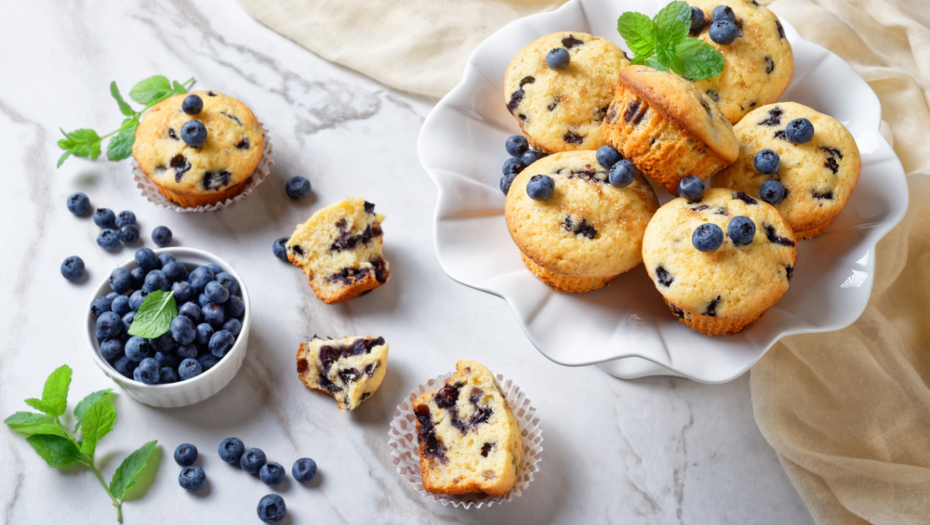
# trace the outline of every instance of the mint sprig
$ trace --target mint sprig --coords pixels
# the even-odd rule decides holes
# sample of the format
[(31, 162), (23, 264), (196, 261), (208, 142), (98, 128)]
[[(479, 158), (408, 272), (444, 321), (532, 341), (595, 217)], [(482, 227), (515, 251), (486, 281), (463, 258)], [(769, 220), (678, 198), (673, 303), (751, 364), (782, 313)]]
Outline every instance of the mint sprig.
[(193, 77), (182, 84), (176, 81), (169, 81), (165, 76), (155, 75), (139, 82), (129, 91), (129, 97), (134, 101), (145, 106), (141, 111), (136, 111), (125, 101), (120, 93), (115, 81), (111, 82), (110, 87), (111, 96), (115, 99), (122, 114), (126, 117), (119, 128), (103, 136), (91, 129), (80, 129), (70, 132), (61, 131), (65, 138), (58, 141), (58, 146), (65, 151), (58, 160), (57, 167), (61, 166), (69, 156), (73, 156), (95, 160), (101, 155), (103, 140), (115, 135), (109, 142), (107, 148), (107, 158), (113, 162), (130, 157), (136, 129), (144, 112), (156, 104), (169, 97), (178, 94), (185, 94), (194, 81)]
[(129, 335), (138, 336), (149, 339), (155, 338), (169, 331), (171, 321), (178, 315), (176, 302), (173, 296), (173, 291), (169, 292), (159, 290), (155, 290), (146, 297), (135, 315), (128, 331)]
[(618, 31), (634, 55), (631, 64), (644, 64), (659, 70), (666, 71), (670, 70), (689, 79), (703, 79), (716, 77), (722, 72), (724, 65), (724, 57), (715, 47), (699, 39), (688, 36), (691, 17), (691, 7), (684, 1), (675, 1), (665, 7), (652, 19), (638, 12), (625, 12), (618, 18)]
[[(46, 382), (41, 399), (29, 398), (25, 403), (41, 412), (17, 412), (6, 419), (5, 423), (14, 431), (27, 436), (26, 440), (51, 468), (61, 468), (79, 464), (90, 468), (111, 499), (117, 513), (117, 521), (122, 522), (121, 507), (125, 495), (134, 486), (136, 477), (144, 468), (157, 441), (150, 441), (128, 456), (117, 469), (108, 485), (95, 464), (95, 453), (101, 438), (112, 430), (116, 420), (115, 408), (108, 399), (111, 389), (94, 392), (85, 397), (73, 410), (76, 423), (74, 432), (69, 432), (59, 419), (67, 410), (67, 399), (73, 370), (69, 366), (63, 365), (51, 373)], [(81, 441), (75, 439), (79, 428), (81, 433)]]

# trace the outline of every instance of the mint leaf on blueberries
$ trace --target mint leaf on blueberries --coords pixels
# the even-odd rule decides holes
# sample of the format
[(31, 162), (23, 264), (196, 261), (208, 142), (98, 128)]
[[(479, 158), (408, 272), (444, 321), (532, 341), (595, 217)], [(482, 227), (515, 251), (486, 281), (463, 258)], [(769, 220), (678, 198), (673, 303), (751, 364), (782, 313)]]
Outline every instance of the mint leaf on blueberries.
[(155, 290), (146, 297), (136, 314), (129, 329), (129, 334), (149, 339), (153, 339), (169, 331), (171, 320), (177, 316), (177, 308), (173, 293), (160, 290)]
[(625, 12), (618, 18), (618, 31), (624, 39), (632, 52), (638, 57), (644, 55), (643, 59), (654, 52), (656, 44), (658, 28), (655, 23), (645, 15), (635, 12)]
[(86, 460), (78, 449), (75, 443), (65, 437), (54, 435), (33, 435), (27, 438), (27, 441), (36, 451), (47, 462), (50, 467), (57, 468), (66, 467), (78, 463), (87, 464)]
[(677, 73), (685, 77), (697, 79), (712, 78), (720, 74), (724, 66), (724, 57), (711, 45), (701, 40), (694, 38), (688, 38), (677, 45), (675, 62), (672, 69)]
[(126, 457), (114, 474), (109, 486), (109, 491), (121, 500), (135, 484), (135, 479), (145, 466), (158, 441), (150, 441)]
[(661, 63), (668, 64), (674, 62), (677, 47), (686, 37), (690, 28), (691, 9), (687, 3), (682, 1), (677, 1), (669, 4), (658, 12), (654, 20), (657, 26), (657, 36), (656, 53)]
[(131, 89), (129, 93), (130, 98), (136, 102), (145, 105), (153, 104), (163, 99), (172, 94), (172, 83), (165, 77), (160, 75), (156, 75), (143, 80), (134, 85)]
[(112, 80), (110, 87), (111, 94), (113, 98), (117, 101), (120, 110), (123, 115), (131, 117), (135, 116), (135, 112), (128, 103), (125, 102), (118, 89), (116, 82)]

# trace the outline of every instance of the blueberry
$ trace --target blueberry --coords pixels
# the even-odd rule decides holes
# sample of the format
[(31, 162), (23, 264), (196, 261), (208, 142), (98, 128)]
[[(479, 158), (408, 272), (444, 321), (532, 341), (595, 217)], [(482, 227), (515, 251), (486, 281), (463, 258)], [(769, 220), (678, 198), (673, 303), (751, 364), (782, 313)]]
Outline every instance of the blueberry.
[(121, 228), (124, 226), (134, 224), (136, 223), (136, 217), (132, 211), (127, 210), (119, 213), (116, 217), (115, 224), (117, 228)]
[(520, 173), (525, 167), (521, 160), (516, 158), (509, 158), (503, 163), (502, 171), (505, 176), (510, 175), (515, 175)]
[(243, 470), (252, 474), (257, 474), (266, 462), (266, 456), (264, 452), (257, 448), (252, 448), (247, 450), (243, 453), (240, 461), (240, 465)]
[(172, 351), (177, 346), (177, 342), (174, 339), (170, 331), (169, 331), (155, 338), (150, 340), (153, 348), (156, 352), (164, 352), (166, 353)]
[(172, 353), (168, 352), (156, 352), (153, 357), (158, 363), (161, 368), (176, 368), (178, 364), (178, 360)]
[(130, 306), (133, 311), (138, 311), (148, 294), (148, 292), (141, 290), (137, 290), (130, 295)]
[(204, 293), (208, 299), (212, 302), (219, 304), (225, 303), (228, 300), (230, 293), (228, 289), (220, 283), (216, 281), (212, 281), (206, 285)]
[(121, 317), (124, 316), (133, 310), (129, 304), (129, 297), (122, 295), (117, 295), (111, 302), (111, 311), (115, 313)]
[(90, 206), (90, 202), (88, 198), (84, 193), (79, 192), (71, 195), (67, 200), (67, 207), (70, 212), (78, 216), (82, 216), (86, 214)]
[(132, 278), (132, 284), (131, 289), (140, 290), (144, 284), (144, 280), (146, 272), (140, 267), (136, 267), (131, 270), (130, 274)]
[(608, 180), (611, 186), (618, 188), (623, 188), (628, 186), (634, 182), (637, 174), (637, 170), (634, 164), (630, 161), (625, 159), (617, 162), (610, 170)]
[(814, 134), (814, 128), (811, 122), (805, 118), (798, 118), (789, 122), (785, 130), (785, 136), (787, 140), (795, 144), (804, 144), (811, 140)]
[(704, 223), (699, 226), (693, 231), (692, 238), (692, 243), (697, 250), (703, 252), (710, 252), (714, 251), (720, 247), (723, 241), (723, 232), (721, 228), (715, 224), (709, 223)]
[(207, 297), (205, 293), (201, 293), (198, 298), (198, 302), (201, 306), (201, 307), (205, 306), (210, 303), (210, 301), (208, 297)]
[(126, 314), (122, 316), (123, 327), (124, 325), (123, 332), (124, 334), (128, 334), (129, 329), (134, 319), (136, 311), (131, 311)]
[(164, 270), (164, 266), (171, 262), (176, 262), (176, 258), (170, 253), (163, 253), (158, 255), (159, 263), (160, 261), (160, 265)]
[(305, 198), (311, 193), (311, 184), (308, 179), (302, 176), (295, 176), (288, 179), (286, 186), (286, 193), (288, 197), (294, 200), (297, 200)]
[(724, 20), (731, 22), (736, 22), (736, 16), (732, 9), (728, 6), (724, 5), (718, 5), (712, 10), (712, 14), (711, 18), (713, 22)]
[(210, 324), (206, 323), (202, 323), (196, 326), (197, 337), (196, 339), (197, 343), (203, 346), (207, 346), (210, 340), (215, 333), (213, 328)]
[(164, 273), (160, 270), (153, 270), (146, 275), (143, 290), (151, 293), (152, 291), (159, 290), (166, 291), (170, 289), (170, 286)]
[(223, 272), (223, 270), (219, 265), (214, 263), (210, 263), (205, 266), (211, 271), (214, 276), (218, 274)]
[(188, 146), (196, 148), (202, 146), (207, 138), (207, 130), (203, 123), (196, 120), (189, 120), (182, 125), (180, 134), (182, 139)]
[(691, 6), (691, 14), (690, 31), (692, 34), (696, 34), (702, 29), (705, 22), (705, 16), (703, 10), (697, 7)]
[(113, 339), (105, 339), (100, 345), (100, 353), (103, 358), (109, 361), (111, 361), (123, 354), (123, 349), (124, 347), (122, 342), (118, 337)]
[(122, 317), (111, 311), (107, 312), (104, 312), (97, 318), (96, 325), (97, 332), (103, 335), (103, 338), (114, 338), (121, 334), (123, 329)]
[(286, 515), (286, 507), (285, 502), (281, 496), (274, 494), (270, 494), (261, 498), (257, 508), (258, 517), (265, 523), (276, 523), (284, 519)]
[(106, 228), (99, 233), (96, 240), (97, 244), (102, 248), (108, 251), (114, 250), (120, 245), (120, 240), (118, 232), (112, 229)]
[(234, 336), (238, 336), (241, 330), (242, 326), (241, 322), (237, 319), (230, 319), (223, 325), (222, 330), (230, 333)]
[(118, 294), (122, 294), (127, 292), (132, 289), (133, 281), (130, 270), (122, 267), (116, 267), (111, 273), (109, 280), (109, 284), (112, 290)]
[(534, 175), (528, 182), (526, 188), (527, 195), (532, 199), (541, 201), (550, 198), (554, 190), (554, 180), (550, 177), (546, 175)]
[(767, 203), (774, 205), (778, 204), (783, 201), (787, 193), (786, 189), (784, 187), (780, 182), (773, 180), (768, 180), (761, 185), (760, 192), (760, 198)]
[(99, 296), (92, 300), (90, 312), (94, 317), (98, 317), (105, 312), (111, 311), (111, 300), (108, 298), (103, 296)]
[(111, 301), (116, 298), (119, 294), (117, 292), (113, 291), (112, 291), (104, 296)]
[(157, 362), (154, 358), (144, 358), (134, 372), (134, 380), (135, 378), (135, 374), (138, 374), (138, 381), (147, 384), (157, 384), (160, 376), (160, 368)]
[(311, 481), (315, 476), (317, 472), (317, 466), (314, 460), (307, 458), (299, 458), (294, 464), (292, 468), (292, 475), (297, 482), (304, 483)]
[(505, 196), (508, 194), (513, 181), (518, 174), (514, 173), (512, 174), (506, 174), (501, 177), (499, 185), (502, 192)]
[(235, 318), (240, 318), (244, 315), (245, 307), (244, 302), (237, 296), (230, 296), (226, 303), (224, 305), (224, 316), (226, 319)]
[(737, 216), (730, 220), (727, 226), (727, 233), (734, 245), (738, 246), (750, 244), (753, 240), (756, 232), (756, 227), (753, 221), (749, 218), (745, 216)]
[(702, 180), (696, 176), (689, 175), (682, 178), (679, 182), (677, 192), (679, 196), (684, 198), (690, 202), (695, 202), (701, 200), (705, 187), (705, 186)]
[(160, 247), (164, 247), (168, 246), (171, 242), (173, 236), (171, 230), (164, 226), (158, 226), (153, 230), (152, 235), (153, 242)]
[(83, 276), (85, 271), (85, 265), (82, 259), (77, 256), (69, 256), (61, 263), (60, 271), (63, 277), (69, 280), (76, 280)]
[(177, 447), (174, 453), (174, 459), (179, 466), (186, 467), (194, 464), (198, 456), (198, 451), (195, 445), (185, 443)]
[(284, 481), (285, 475), (285, 469), (279, 464), (275, 462), (269, 462), (262, 466), (259, 472), (260, 479), (265, 484), (269, 486), (275, 486)]
[(234, 277), (224, 271), (219, 273), (215, 274), (215, 280), (222, 285), (228, 290), (230, 295), (236, 295), (239, 289), (239, 284)]
[(225, 315), (224, 308), (220, 305), (211, 302), (202, 307), (202, 314), (204, 321), (215, 327), (221, 326), (225, 321)]
[(179, 377), (177, 373), (174, 368), (166, 367), (162, 367), (159, 371), (159, 379), (158, 384), (166, 384), (175, 383), (179, 381)]
[(276, 257), (284, 261), (288, 261), (287, 253), (286, 244), (289, 240), (289, 237), (282, 237), (273, 242), (273, 252)]
[(199, 95), (191, 94), (184, 98), (182, 105), (182, 110), (186, 115), (194, 116), (200, 113), (203, 108), (203, 100)]
[(759, 173), (766, 174), (772, 174), (778, 171), (780, 163), (780, 157), (776, 152), (770, 149), (764, 149), (756, 153), (753, 160), (754, 166)]
[(190, 344), (188, 345), (181, 345), (177, 348), (175, 352), (178, 358), (182, 360), (191, 358), (195, 360), (199, 352), (196, 344)]
[(729, 45), (738, 37), (738, 29), (735, 23), (727, 20), (720, 20), (712, 23), (708, 32), (711, 40), (716, 43), (722, 45)]
[(188, 272), (184, 264), (176, 261), (171, 261), (162, 266), (162, 271), (168, 280), (168, 282), (172, 284), (180, 282), (187, 284)]
[(128, 358), (135, 362), (140, 362), (144, 359), (149, 357), (154, 353), (153, 348), (149, 340), (138, 336), (133, 336), (129, 338), (125, 344), (125, 353)]
[(181, 487), (191, 492), (196, 492), (204, 487), (206, 480), (205, 473), (202, 468), (194, 465), (184, 467), (179, 475), (179, 483)]
[[(187, 318), (191, 321), (198, 321), (201, 315), (201, 308), (198, 307), (193, 303), (188, 302), (183, 304), (179, 309), (179, 315)], [(196, 337), (196, 328), (192, 326), (195, 331), (195, 339)], [(189, 344), (183, 342), (180, 344)], [(174, 337), (177, 339), (177, 336)]]
[(219, 330), (211, 337), (208, 346), (211, 353), (218, 358), (223, 358), (226, 354), (235, 343), (235, 337), (229, 332), (225, 330)]
[(233, 437), (223, 439), (218, 448), (218, 454), (222, 460), (230, 464), (234, 464), (239, 462), (244, 452), (244, 444), (240, 439)]
[(197, 335), (193, 321), (188, 317), (184, 315), (179, 315), (170, 322), (170, 330), (173, 337), (177, 343), (184, 345), (193, 343)]
[(194, 292), (198, 294), (203, 293), (204, 289), (208, 283), (215, 280), (214, 272), (204, 265), (196, 268), (195, 270), (189, 274), (189, 282)]
[(102, 228), (113, 228), (115, 225), (115, 215), (112, 210), (105, 208), (96, 208), (93, 215), (93, 220), (96, 225)]
[[(186, 304), (193, 294), (192, 288), (187, 281), (180, 281), (172, 283), (171, 288), (177, 303)], [(199, 316), (199, 311), (197, 314), (197, 318), (192, 318), (196, 321)]]
[(514, 135), (507, 138), (505, 144), (505, 148), (508, 154), (509, 154), (514, 158), (518, 159), (528, 150), (529, 146), (527, 139), (521, 135)]
[(599, 148), (596, 153), (596, 158), (599, 164), (609, 170), (614, 165), (621, 160), (623, 160), (623, 156), (618, 150), (611, 146), (606, 145)]
[(216, 365), (219, 359), (209, 353), (205, 353), (197, 358), (198, 361), (201, 366), (203, 372), (207, 371), (211, 368)]
[(546, 62), (548, 67), (554, 70), (559, 71), (565, 69), (570, 64), (570, 55), (567, 49), (561, 47), (555, 48), (549, 51), (546, 56)]
[(188, 380), (201, 374), (203, 370), (200, 362), (194, 358), (186, 358), (178, 365), (178, 373), (181, 380)]
[(521, 163), (524, 167), (527, 167), (545, 156), (542, 152), (532, 149), (526, 152), (522, 155), (520, 159)]
[(136, 263), (146, 274), (151, 271), (160, 268), (160, 263), (157, 256), (155, 254), (150, 248), (142, 247), (137, 250), (134, 255), (134, 259)]
[(129, 357), (124, 355), (116, 360), (114, 364), (114, 369), (119, 373), (124, 376), (128, 378), (133, 378), (134, 371), (138, 365), (135, 361), (131, 360)]

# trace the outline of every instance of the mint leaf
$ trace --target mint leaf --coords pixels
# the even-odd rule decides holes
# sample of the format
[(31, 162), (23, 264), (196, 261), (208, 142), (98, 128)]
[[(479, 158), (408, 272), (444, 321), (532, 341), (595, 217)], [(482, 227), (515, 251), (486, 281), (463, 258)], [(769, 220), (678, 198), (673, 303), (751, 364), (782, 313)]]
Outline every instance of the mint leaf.
[(64, 437), (53, 435), (34, 435), (27, 438), (27, 441), (36, 451), (47, 462), (50, 467), (57, 468), (69, 466), (77, 463), (88, 464), (77, 448), (70, 440)]
[(139, 123), (137, 120), (133, 120), (133, 124), (129, 128), (124, 128), (114, 137), (109, 141), (107, 151), (107, 156), (109, 160), (114, 161), (122, 160), (129, 157), (132, 152), (132, 147), (134, 143), (136, 129)]
[(85, 414), (89, 408), (109, 394), (113, 390), (108, 388), (108, 389), (97, 391), (85, 396), (75, 407), (73, 411), (74, 417), (76, 421), (75, 432), (77, 431), (80, 426)]
[(55, 419), (45, 414), (40, 414), (32, 412), (17, 412), (4, 420), (4, 423), (15, 429), (21, 427), (32, 426), (51, 421)]
[(647, 56), (653, 53), (656, 45), (658, 28), (654, 22), (647, 16), (636, 12), (625, 12), (618, 18), (618, 31), (625, 41), (630, 50), (636, 55), (634, 59), (642, 55)]
[(94, 455), (96, 447), (101, 438), (112, 430), (116, 420), (116, 412), (114, 407), (108, 402), (104, 400), (93, 404), (85, 413), (81, 423), (81, 430), (83, 441), (81, 445), (81, 452), (86, 455), (92, 458)]
[(67, 406), (67, 396), (71, 380), (72, 370), (68, 365), (63, 365), (51, 373), (45, 383), (41, 400), (33, 398), (25, 400), (26, 404), (51, 416), (56, 417), (65, 413)]
[(676, 48), (686, 37), (690, 27), (691, 11), (690, 7), (686, 2), (677, 1), (667, 4), (653, 19), (657, 27), (657, 42), (655, 47), (657, 57), (662, 64), (669, 66), (675, 61)]
[(126, 492), (134, 486), (136, 477), (145, 466), (152, 451), (157, 443), (157, 441), (150, 441), (126, 457), (114, 474), (109, 486), (111, 493), (119, 499), (122, 499)]
[(188, 93), (188, 91), (183, 85), (176, 81), (172, 81), (173, 90), (174, 94), (184, 94)]
[(150, 339), (155, 338), (167, 332), (170, 328), (170, 321), (177, 316), (177, 306), (172, 292), (157, 290), (152, 292), (147, 296), (137, 312), (129, 329), (128, 334)]
[(673, 71), (685, 77), (693, 79), (704, 79), (716, 77), (722, 72), (725, 62), (723, 55), (711, 45), (699, 39), (693, 38), (687, 38), (676, 47), (676, 58), (670, 67)]
[(134, 116), (135, 114), (134, 110), (125, 101), (121, 95), (118, 89), (116, 82), (112, 80), (110, 87), (111, 94), (113, 98), (117, 101), (121, 113), (126, 116)]
[(70, 150), (66, 150), (59, 159), (57, 163), (56, 168), (59, 168), (72, 153)]
[(152, 105), (172, 94), (172, 85), (165, 76), (157, 75), (148, 78), (139, 82), (131, 88), (129, 95), (135, 102), (145, 105)]
[(90, 129), (81, 129), (68, 133), (62, 132), (66, 138), (58, 141), (59, 148), (70, 151), (71, 154), (79, 157), (96, 159), (100, 153), (100, 143), (101, 139), (95, 131)]
[(667, 72), (669, 69), (659, 61), (657, 57), (653, 56), (645, 60), (644, 63), (650, 67), (660, 71)]

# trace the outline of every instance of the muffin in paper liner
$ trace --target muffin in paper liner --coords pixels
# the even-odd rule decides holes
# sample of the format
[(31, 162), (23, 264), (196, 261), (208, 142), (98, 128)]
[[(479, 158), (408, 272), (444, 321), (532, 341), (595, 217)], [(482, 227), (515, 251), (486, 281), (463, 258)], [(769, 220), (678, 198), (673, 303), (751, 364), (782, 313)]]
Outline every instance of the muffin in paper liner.
[(170, 200), (160, 192), (156, 185), (148, 178), (134, 158), (131, 161), (133, 175), (138, 187), (146, 198), (151, 202), (168, 209), (179, 212), (211, 212), (232, 205), (248, 195), (262, 182), (269, 176), (271, 166), (275, 165), (272, 156), (272, 146), (267, 129), (261, 123), (264, 138), (263, 155), (255, 170), (247, 180), (244, 188), (239, 193), (232, 197), (211, 205), (191, 207), (184, 207)]
[(440, 502), (444, 505), (462, 506), (467, 509), (474, 505), (476, 508), (509, 502), (520, 496), (534, 478), (534, 473), (539, 470), (543, 442), (540, 420), (536, 415), (536, 410), (519, 387), (499, 374), (494, 374), (519, 425), (523, 443), (523, 461), (514, 486), (509, 492), (502, 496), (494, 497), (481, 493), (454, 495), (432, 493), (423, 488), (420, 470), (419, 446), (417, 441), (416, 420), (413, 410), (414, 401), (427, 392), (441, 387), (447, 379), (452, 377), (454, 373), (447, 373), (418, 386), (398, 407), (391, 423), (389, 433), (391, 454), (398, 473), (413, 486), (415, 490), (428, 499)]

